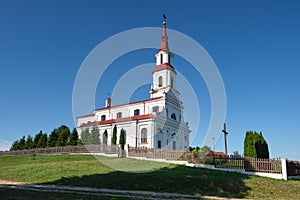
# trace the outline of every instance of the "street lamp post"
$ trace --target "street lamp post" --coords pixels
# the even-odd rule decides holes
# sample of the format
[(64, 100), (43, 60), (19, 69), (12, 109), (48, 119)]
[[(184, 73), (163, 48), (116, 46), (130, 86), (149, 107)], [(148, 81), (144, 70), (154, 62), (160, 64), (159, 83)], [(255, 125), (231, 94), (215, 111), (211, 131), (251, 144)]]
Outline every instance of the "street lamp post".
[(213, 139), (213, 162), (215, 166), (215, 137), (211, 138)]

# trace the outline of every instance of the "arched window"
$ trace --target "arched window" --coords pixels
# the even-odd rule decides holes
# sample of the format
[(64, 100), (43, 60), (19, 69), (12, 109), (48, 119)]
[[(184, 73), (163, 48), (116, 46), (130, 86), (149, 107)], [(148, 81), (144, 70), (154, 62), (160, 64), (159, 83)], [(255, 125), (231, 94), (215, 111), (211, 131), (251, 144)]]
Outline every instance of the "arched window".
[(101, 115), (101, 121), (105, 121), (106, 119), (106, 115)]
[(159, 87), (162, 87), (162, 76), (159, 76), (158, 83), (159, 81)]
[(171, 116), (172, 119), (176, 120), (176, 114), (174, 113), (172, 113)]
[(144, 127), (141, 131), (141, 143), (147, 143), (147, 129), (145, 128)]
[(173, 83), (174, 85), (173, 81), (173, 77), (171, 77), (171, 88), (173, 88)]
[(160, 63), (163, 64), (163, 54), (160, 54)]

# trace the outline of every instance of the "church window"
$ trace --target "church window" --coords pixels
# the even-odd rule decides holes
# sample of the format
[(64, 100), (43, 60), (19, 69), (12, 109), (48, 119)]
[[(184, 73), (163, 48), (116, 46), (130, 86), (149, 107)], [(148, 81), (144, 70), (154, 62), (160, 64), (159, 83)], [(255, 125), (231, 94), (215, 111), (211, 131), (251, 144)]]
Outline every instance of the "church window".
[(117, 114), (117, 118), (122, 118), (122, 112), (118, 112)]
[(101, 117), (101, 121), (105, 121), (106, 119), (106, 115), (102, 115)]
[(173, 150), (176, 150), (176, 141), (173, 141)]
[(173, 77), (171, 77), (171, 88), (173, 88)]
[(159, 106), (155, 106), (152, 108), (152, 112), (158, 113), (159, 111)]
[(171, 63), (170, 54), (168, 54), (168, 63), (172, 64)]
[(176, 133), (174, 133), (171, 135), (172, 139), (176, 138), (175, 137)]
[(144, 127), (141, 131), (141, 143), (147, 143), (147, 129), (145, 128)]
[(176, 114), (174, 113), (172, 113), (171, 116), (172, 119), (176, 120)]
[(159, 81), (159, 87), (162, 87), (162, 76), (159, 76), (158, 83)]
[(135, 111), (134, 109), (134, 116), (136, 116), (140, 115), (140, 109), (136, 109)]
[(160, 61), (162, 65), (163, 63), (163, 54), (160, 54)]
[(158, 140), (158, 148), (161, 148), (161, 142), (162, 141)]

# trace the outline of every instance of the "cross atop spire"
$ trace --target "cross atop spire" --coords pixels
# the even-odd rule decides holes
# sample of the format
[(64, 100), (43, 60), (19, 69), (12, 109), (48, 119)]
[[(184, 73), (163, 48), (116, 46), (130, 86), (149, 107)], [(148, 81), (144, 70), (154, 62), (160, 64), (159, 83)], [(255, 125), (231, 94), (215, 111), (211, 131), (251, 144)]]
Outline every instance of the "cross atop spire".
[(166, 17), (164, 13), (163, 16), (164, 20), (163, 23), (163, 27), (162, 38), (160, 48), (160, 50), (169, 51), (168, 42), (168, 40), (166, 32)]

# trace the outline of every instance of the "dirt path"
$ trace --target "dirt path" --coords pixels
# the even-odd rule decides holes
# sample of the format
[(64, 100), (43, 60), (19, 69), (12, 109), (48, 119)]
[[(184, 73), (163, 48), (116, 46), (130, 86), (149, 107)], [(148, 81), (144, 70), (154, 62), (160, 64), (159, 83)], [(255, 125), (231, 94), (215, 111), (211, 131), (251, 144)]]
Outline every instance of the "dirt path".
[[(212, 196), (191, 195), (175, 193), (159, 192), (146, 191), (126, 190), (119, 190), (99, 188), (81, 187), (66, 186), (46, 185), (39, 185), (27, 183), (17, 182), (8, 181), (0, 180), (0, 188), (26, 190), (42, 192), (49, 192), (68, 193), (99, 196), (123, 197), (139, 199), (149, 199), (153, 200), (160, 199), (200, 199), (204, 198), (205, 199), (209, 199), (226, 200), (231, 198), (224, 198)], [(237, 199), (230, 199), (233, 200), (239, 200)]]

